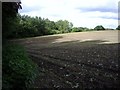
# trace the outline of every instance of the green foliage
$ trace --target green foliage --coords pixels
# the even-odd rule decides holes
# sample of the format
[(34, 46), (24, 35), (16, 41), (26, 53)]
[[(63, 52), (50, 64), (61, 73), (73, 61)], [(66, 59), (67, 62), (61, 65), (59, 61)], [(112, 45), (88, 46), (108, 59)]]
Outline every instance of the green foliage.
[(82, 29), (77, 27), (73, 27), (75, 28), (72, 28), (72, 32), (82, 32)]
[(93, 30), (85, 27), (74, 27), (73, 29), (72, 27), (72, 32), (82, 32), (87, 31), (91, 31)]
[(73, 25), (72, 23), (67, 21), (68, 20), (63, 20), (65, 21), (61, 20), (60, 20), (56, 22), (48, 20), (50, 19), (46, 19), (39, 17), (31, 17), (27, 15), (24, 15), (22, 16), (18, 14), (17, 16), (16, 23), (15, 27), (17, 28), (13, 27), (17, 30), (13, 31), (12, 32), (8, 37), (11, 38), (18, 38), (31, 37), (45, 35), (57, 34), (62, 33), (66, 33), (71, 32)]
[(120, 25), (118, 25), (118, 28), (117, 26), (116, 30), (120, 30)]
[(71, 30), (73, 26), (74, 25), (70, 22), (69, 22), (66, 20), (62, 21), (64, 20), (60, 20), (56, 22), (56, 26), (58, 31), (61, 31), (61, 33), (66, 33), (71, 32)]
[(53, 34), (61, 34), (63, 32), (56, 30), (51, 30), (50, 34), (51, 32), (51, 36)]
[(105, 30), (103, 26), (100, 25), (95, 27), (94, 29), (90, 29), (85, 27), (73, 27), (73, 24), (70, 22), (66, 20), (60, 20), (56, 22), (52, 21), (48, 20), (50, 19), (46, 19), (39, 17), (31, 17), (27, 15), (24, 15), (22, 16), (18, 14), (16, 19), (17, 20), (12, 22), (17, 22), (14, 25), (14, 29), (16, 30), (12, 30), (10, 34), (9, 33), (8, 38), (17, 38), (32, 37), (46, 35), (59, 34), (63, 33), (76, 32), (90, 31), (97, 30)]
[(3, 81), (2, 79), (3, 84), (3, 88), (22, 88), (29, 87), (29, 84), (31, 84), (35, 77), (37, 73), (37, 68), (36, 64), (33, 63), (28, 57), (28, 56), (25, 51), (23, 47), (19, 45), (13, 44), (10, 44), (3, 46), (3, 61), (2, 66), (3, 64), (2, 68), (3, 72)]
[(99, 25), (95, 27), (94, 30), (105, 30), (105, 28), (101, 25)]
[(13, 31), (11, 35), (10, 34), (9, 38), (18, 38), (31, 37), (45, 34), (45, 23), (42, 19), (37, 17), (35, 18), (25, 15), (22, 16), (18, 15), (18, 19), (19, 23), (18, 23), (16, 31)]
[[(30, 26), (29, 21), (27, 21), (24, 23), (23, 23), (20, 15), (17, 16), (18, 10), (21, 7), (19, 2), (3, 2), (2, 5), (2, 38), (3, 43), (2, 60), (2, 83), (3, 89), (6, 88), (22, 88), (29, 87), (29, 86), (32, 82), (37, 74), (37, 68), (36, 64), (33, 63), (28, 57), (23, 47), (18, 45), (12, 44), (9, 43), (7, 39), (10, 37), (20, 36), (18, 34), (20, 33), (22, 37), (21, 31), (22, 33), (24, 30), (26, 35), (28, 34), (28, 31), (25, 31), (26, 30), (31, 29), (30, 33), (32, 33), (34, 32), (32, 26), (31, 27), (27, 27)], [(25, 17), (28, 18), (30, 17)]]
[(10, 35), (12, 31), (14, 31), (16, 27), (15, 28), (16, 24), (16, 16), (18, 12), (18, 9), (22, 8), (21, 7), (20, 3), (21, 4), (20, 2), (2, 2), (2, 33), (3, 37), (1, 38), (5, 39)]

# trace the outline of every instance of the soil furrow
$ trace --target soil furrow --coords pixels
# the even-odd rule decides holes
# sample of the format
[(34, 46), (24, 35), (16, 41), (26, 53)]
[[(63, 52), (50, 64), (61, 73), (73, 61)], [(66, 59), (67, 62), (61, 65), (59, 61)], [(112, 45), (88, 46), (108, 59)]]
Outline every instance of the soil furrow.
[(43, 54), (42, 52), (38, 51), (27, 50), (29, 51), (27, 52), (34, 54), (39, 55), (53, 59), (56, 59), (56, 61), (61, 62), (62, 61), (67, 64), (67, 63), (70, 64), (70, 63), (73, 64), (77, 64), (77, 66), (82, 65), (84, 65), (88, 67), (93, 68), (100, 69), (100, 70), (109, 72), (118, 73), (118, 69), (111, 68), (111, 69), (107, 67), (103, 66), (101, 66), (93, 65), (95, 64), (91, 62), (92, 64), (84, 63), (86, 62), (81, 62), (74, 60), (69, 60), (68, 62), (68, 59), (63, 59), (61, 56), (61, 58), (53, 56), (51, 56), (47, 54)]
[[(51, 66), (53, 63), (53, 68), (54, 66), (53, 70), (54, 70), (55, 67), (57, 69), (54, 71), (53, 72), (59, 77), (63, 78), (64, 80), (68, 82), (72, 82), (71, 85), (73, 83), (73, 80), (77, 77), (75, 76), (81, 77), (81, 79), (77, 78), (77, 82), (74, 82), (73, 86), (74, 85), (76, 85), (74, 84), (80, 82), (78, 83), (83, 82), (85, 82), (87, 77), (86, 75), (84, 76), (85, 75), (81, 76), (77, 74), (79, 72), (73, 71), (72, 67), (66, 68), (65, 66), (64, 71), (65, 72), (61, 71), (63, 72), (60, 71), (61, 65), (60, 66), (57, 62), (57, 64), (53, 62), (50, 61), (51, 57), (50, 59), (48, 56), (46, 66), (44, 65), (44, 68), (47, 68), (47, 70), (52, 71), (48, 69), (52, 68), (48, 66)], [(95, 83), (97, 80), (98, 85), (101, 84), (104, 86), (109, 85), (111, 86), (112, 84), (112, 80), (110, 83), (110, 80), (108, 84), (108, 81), (104, 80), (103, 77), (99, 78), (101, 77), (91, 75), (91, 77), (95, 79), (96, 81), (94, 81)], [(73, 75), (74, 76), (76, 77), (71, 78), (70, 75), (68, 78), (64, 76), (67, 72), (67, 74), (70, 73), (73, 72), (75, 73), (71, 74), (71, 77)], [(46, 61), (45, 58), (40, 58), (40, 56), (36, 57), (42, 60), (43, 60), (44, 64)], [(33, 55), (33, 56), (35, 60), (36, 55)], [(100, 72), (98, 73), (104, 73), (102, 72), (98, 71)], [(90, 77), (89, 71), (88, 74)], [(89, 78), (88, 76), (88, 80), (89, 82)], [(57, 67), (55, 66), (58, 65)], [(96, 72), (91, 72), (94, 73)], [(54, 61), (56, 61), (55, 59)], [(73, 68), (75, 68), (74, 66)], [(53, 61), (53, 58), (52, 59)], [(68, 70), (70, 71), (67, 71)], [(83, 74), (83, 71), (82, 72)]]

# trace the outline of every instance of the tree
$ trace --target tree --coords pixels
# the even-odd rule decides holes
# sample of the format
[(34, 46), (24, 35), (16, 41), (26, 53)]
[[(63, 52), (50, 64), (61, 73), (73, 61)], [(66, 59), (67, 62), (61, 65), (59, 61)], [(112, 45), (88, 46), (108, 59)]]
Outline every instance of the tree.
[(45, 24), (45, 34), (44, 32), (45, 35), (54, 34), (52, 31), (53, 30), (55, 30), (56, 26), (55, 27), (55, 22), (53, 21), (48, 20), (50, 19), (46, 19), (44, 20)]
[(116, 30), (120, 30), (120, 25), (118, 25), (118, 28), (117, 26)]
[(69, 22), (66, 20), (62, 21), (64, 20), (60, 20), (56, 22), (56, 29), (58, 30), (62, 33), (66, 33), (70, 32), (73, 26), (74, 25), (70, 22)]
[(7, 40), (6, 41), (5, 43), (1, 43), (3, 44), (2, 47), (3, 47), (2, 50), (3, 55), (2, 58), (2, 71), (3, 69), (2, 76), (2, 89), (5, 90), (3, 89), (8, 89), (8, 90), (10, 89), (19, 88), (23, 89), (28, 87), (33, 80), (36, 75), (34, 71), (36, 71), (36, 69), (37, 69), (35, 64), (30, 59), (25, 51), (25, 49), (20, 45), (14, 44), (11, 42), (7, 42), (8, 37), (12, 34), (13, 34), (14, 31), (17, 31), (16, 27), (17, 28), (19, 24), (19, 22), (21, 19), (22, 18), (17, 18), (18, 9), (21, 8), (20, 3), (14, 2), (3, 2), (2, 5), (2, 22), (3, 28), (2, 26), (3, 31), (2, 31), (4, 40), (1, 41)]
[(20, 6), (21, 2), (2, 2), (2, 27), (3, 39), (6, 38), (10, 35), (13, 30), (15, 30), (15, 28), (16, 24), (15, 26), (16, 22), (15, 23), (16, 19), (16, 18), (18, 11), (18, 9), (22, 9), (21, 4)]
[(105, 28), (101, 25), (99, 25), (95, 27), (94, 30), (105, 30)]

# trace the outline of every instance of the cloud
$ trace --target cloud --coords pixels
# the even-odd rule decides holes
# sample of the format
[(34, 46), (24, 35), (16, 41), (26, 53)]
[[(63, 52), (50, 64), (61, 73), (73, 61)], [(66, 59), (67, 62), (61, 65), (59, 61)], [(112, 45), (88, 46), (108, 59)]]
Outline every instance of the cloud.
[(22, 1), (22, 5), (23, 9), (21, 10), (20, 11), (21, 16), (22, 15), (26, 14), (25, 15), (35, 16), (39, 16), (43, 18), (47, 18), (53, 21), (56, 21), (61, 19), (70, 21), (71, 22), (75, 25), (73, 26), (81, 26), (93, 28), (97, 25), (102, 25), (108, 28), (108, 27), (112, 28), (116, 28), (117, 26), (118, 21), (117, 21), (118, 16), (117, 11), (118, 13), (118, 0), (33, 0), (24, 0)]
[(118, 13), (118, 9), (116, 8), (112, 8), (100, 7), (96, 7), (92, 8), (77, 8), (81, 10), (79, 11), (86, 12), (92, 12), (96, 11), (103, 12), (107, 12)]
[[(94, 0), (90, 2), (86, 5), (82, 5), (77, 7), (76, 9), (77, 9), (82, 12), (93, 12), (97, 11), (100, 12), (105, 12), (118, 13), (118, 0), (106, 0), (102, 1), (104, 0), (96, 1), (98, 0), (94, 1)], [(86, 0), (86, 1), (87, 1), (88, 0)]]
[(120, 21), (120, 18), (116, 17), (110, 17), (104, 16), (100, 18), (107, 19), (111, 19), (118, 20), (119, 19)]

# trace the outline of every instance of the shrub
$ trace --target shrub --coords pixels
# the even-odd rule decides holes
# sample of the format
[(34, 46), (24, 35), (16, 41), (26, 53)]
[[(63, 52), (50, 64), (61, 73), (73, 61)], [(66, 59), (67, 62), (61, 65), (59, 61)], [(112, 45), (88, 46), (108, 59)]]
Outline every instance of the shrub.
[(105, 30), (105, 28), (101, 25), (99, 25), (95, 27), (94, 30)]
[(118, 25), (118, 28), (117, 26), (116, 30), (120, 30), (120, 25)]
[(31, 61), (28, 57), (28, 56), (25, 51), (25, 50), (22, 46), (14, 44), (11, 44), (3, 46), (3, 63), (2, 61), (3, 68), (2, 66), (3, 72), (3, 88), (24, 88), (29, 87), (29, 84), (31, 84), (36, 76), (37, 74), (37, 65)]
[(61, 34), (62, 32), (63, 31), (55, 30), (50, 31), (54, 34)]
[(83, 30), (79, 28), (75, 27), (72, 29), (72, 32), (82, 32)]

